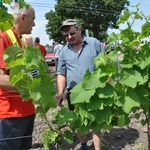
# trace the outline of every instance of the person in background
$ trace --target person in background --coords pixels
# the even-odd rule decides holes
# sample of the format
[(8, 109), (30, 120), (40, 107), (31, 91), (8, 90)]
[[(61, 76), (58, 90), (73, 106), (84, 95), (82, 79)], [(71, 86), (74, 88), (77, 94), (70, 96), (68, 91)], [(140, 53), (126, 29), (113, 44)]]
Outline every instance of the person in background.
[[(61, 27), (60, 28), (61, 31), (67, 42), (67, 45), (62, 49), (60, 54), (59, 56), (57, 74), (58, 97), (58, 104), (60, 107), (64, 107), (62, 103), (65, 98), (64, 92), (66, 88), (67, 92), (67, 96), (66, 96), (68, 104), (69, 110), (74, 110), (74, 106), (71, 104), (70, 95), (70, 90), (76, 85), (81, 82), (88, 68), (91, 71), (95, 71), (95, 65), (93, 60), (99, 53), (104, 52), (103, 46), (101, 44), (96, 38), (90, 37), (86, 37), (82, 35), (82, 29), (77, 20), (71, 19), (70, 19), (63, 22)], [(101, 133), (100, 131), (96, 133), (92, 131), (92, 134), (95, 150), (100, 150), (101, 146)], [(81, 143), (81, 148), (82, 150), (86, 150), (88, 149), (87, 144), (87, 139), (86, 135), (82, 135), (77, 131), (78, 136)]]
[(58, 40), (56, 45), (54, 47), (55, 58), (55, 62), (56, 72), (57, 70), (58, 63), (59, 55), (63, 47), (63, 45), (62, 45), (60, 40)]
[(28, 34), (24, 34), (23, 36), (22, 34), (22, 40), (25, 47), (26, 48), (29, 46), (34, 46), (34, 43), (32, 35)]
[(40, 45), (40, 39), (41, 38), (37, 37), (36, 36), (35, 41), (34, 43), (36, 47), (37, 45), (40, 49), (44, 57), (47, 53), (47, 50), (45, 48), (41, 43)]
[(55, 46), (55, 41), (54, 43), (53, 41), (51, 46), (54, 48)]
[(107, 43), (105, 42), (101, 44), (103, 45), (105, 52), (107, 48)]
[(22, 99), (14, 85), (11, 85), (9, 81), (9, 70), (6, 70), (7, 65), (5, 61), (3, 59), (3, 55), (6, 48), (10, 46), (17, 46), (21, 48), (24, 48), (23, 43), (21, 39), (23, 34), (31, 34), (32, 29), (35, 24), (34, 20), (35, 18), (35, 12), (32, 6), (29, 6), (29, 8), (24, 7), (20, 8), (18, 3), (16, 3), (12, 8), (12, 14), (14, 18), (13, 27), (5, 32), (0, 31), (0, 85), (0, 150), (26, 150), (31, 148), (32, 144), (32, 134), (34, 125), (35, 113), (35, 107), (32, 101), (33, 100), (23, 101)]

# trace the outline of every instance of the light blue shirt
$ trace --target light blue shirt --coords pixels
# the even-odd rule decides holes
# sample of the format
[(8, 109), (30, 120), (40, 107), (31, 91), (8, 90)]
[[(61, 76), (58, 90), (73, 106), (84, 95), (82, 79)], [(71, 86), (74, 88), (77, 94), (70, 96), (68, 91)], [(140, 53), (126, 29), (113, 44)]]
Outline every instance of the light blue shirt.
[(57, 57), (58, 59), (61, 49), (62, 51), (63, 45), (62, 44), (59, 44), (55, 45), (54, 49), (55, 57)]
[(104, 50), (101, 44), (96, 38), (90, 37), (84, 37), (84, 38), (80, 52), (78, 52), (69, 44), (66, 45), (61, 51), (59, 56), (57, 74), (59, 74), (66, 75), (67, 87), (67, 89), (73, 88), (75, 85), (81, 82), (85, 74), (87, 69), (89, 69), (91, 72), (96, 70), (95, 69), (94, 59), (100, 52), (104, 52)]

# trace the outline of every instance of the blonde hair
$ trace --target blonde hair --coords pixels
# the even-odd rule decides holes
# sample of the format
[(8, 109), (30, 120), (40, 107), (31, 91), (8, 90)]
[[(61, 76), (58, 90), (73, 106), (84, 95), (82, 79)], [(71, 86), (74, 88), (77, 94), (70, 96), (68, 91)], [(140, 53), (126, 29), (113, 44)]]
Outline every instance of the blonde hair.
[(28, 34), (23, 34), (22, 37), (22, 41), (26, 49), (28, 46), (34, 46), (34, 37), (33, 39), (32, 35)]

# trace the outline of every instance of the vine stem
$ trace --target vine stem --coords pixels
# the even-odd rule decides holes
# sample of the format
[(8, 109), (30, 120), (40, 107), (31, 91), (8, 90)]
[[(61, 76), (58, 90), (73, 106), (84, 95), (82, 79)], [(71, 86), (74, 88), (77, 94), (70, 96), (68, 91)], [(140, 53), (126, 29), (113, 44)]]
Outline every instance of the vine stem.
[(118, 73), (120, 74), (121, 71), (120, 64), (119, 56), (121, 55), (121, 51), (118, 51), (117, 63), (118, 67)]
[(148, 133), (147, 132), (148, 138), (148, 149), (150, 149), (150, 110), (148, 113), (147, 121), (147, 125)]
[(41, 107), (43, 112), (42, 113), (46, 123), (52, 132), (54, 132), (54, 130), (49, 123), (48, 119), (47, 118), (46, 113), (40, 100), (39, 99), (39, 103)]

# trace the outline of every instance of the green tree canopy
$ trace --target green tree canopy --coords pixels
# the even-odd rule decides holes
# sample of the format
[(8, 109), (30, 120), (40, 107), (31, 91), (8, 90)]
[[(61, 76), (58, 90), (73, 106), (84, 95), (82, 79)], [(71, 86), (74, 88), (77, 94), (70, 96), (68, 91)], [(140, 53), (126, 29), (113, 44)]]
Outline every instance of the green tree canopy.
[(107, 37), (107, 29), (110, 28), (114, 29), (113, 28), (117, 29), (119, 27), (115, 24), (119, 18), (120, 13), (121, 15), (122, 10), (127, 9), (127, 7), (130, 4), (128, 0), (121, 0), (123, 1), (117, 0), (55, 0), (58, 2), (55, 6), (55, 11), (51, 11), (47, 13), (46, 14), (45, 16), (48, 21), (48, 23), (46, 26), (46, 31), (49, 36), (50, 39), (54, 39), (55, 40), (59, 39), (64, 40), (59, 30), (59, 28), (62, 22), (66, 19), (74, 18), (78, 20), (82, 26), (83, 28), (83, 32), (87, 29), (89, 30), (90, 36), (93, 36), (102, 41), (105, 41)]

